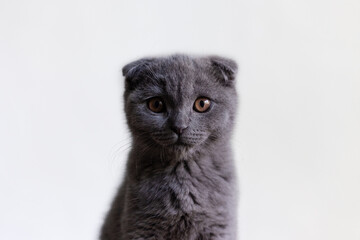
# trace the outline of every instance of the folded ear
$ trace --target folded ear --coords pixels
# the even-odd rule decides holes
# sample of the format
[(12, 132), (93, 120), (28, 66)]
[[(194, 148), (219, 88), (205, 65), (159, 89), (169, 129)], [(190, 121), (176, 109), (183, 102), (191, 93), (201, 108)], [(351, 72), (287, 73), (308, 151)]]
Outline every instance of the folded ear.
[(139, 82), (139, 78), (142, 72), (145, 71), (154, 59), (150, 58), (143, 58), (129, 63), (122, 68), (122, 73), (125, 78), (125, 88), (130, 90), (134, 88), (137, 82)]
[(216, 56), (213, 56), (209, 57), (211, 64), (212, 71), (216, 78), (220, 81), (226, 86), (233, 86), (236, 76), (238, 68), (237, 63), (234, 61), (230, 59)]

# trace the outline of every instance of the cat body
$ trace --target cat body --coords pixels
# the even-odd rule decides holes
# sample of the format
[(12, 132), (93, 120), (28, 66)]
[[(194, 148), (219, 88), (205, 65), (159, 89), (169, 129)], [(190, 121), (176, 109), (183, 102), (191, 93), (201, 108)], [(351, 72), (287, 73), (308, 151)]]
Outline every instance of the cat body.
[(125, 66), (122, 71), (125, 78), (125, 110), (129, 127), (132, 134), (132, 148), (129, 154), (124, 180), (113, 202), (102, 229), (100, 240), (150, 239), (159, 240), (199, 240), (216, 239), (236, 240), (236, 179), (230, 145), (230, 139), (236, 111), (237, 101), (234, 81), (237, 69), (236, 63), (228, 59), (217, 57), (194, 57), (183, 55), (173, 55), (168, 57), (140, 59)]

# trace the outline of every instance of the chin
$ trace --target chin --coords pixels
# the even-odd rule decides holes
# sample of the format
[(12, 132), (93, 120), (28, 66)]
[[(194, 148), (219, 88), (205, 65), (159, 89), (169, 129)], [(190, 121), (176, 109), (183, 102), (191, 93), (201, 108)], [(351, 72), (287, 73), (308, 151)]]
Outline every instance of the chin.
[(165, 147), (167, 149), (169, 154), (173, 156), (175, 159), (180, 160), (185, 160), (191, 156), (195, 151), (196, 145), (183, 142), (176, 142)]
[(187, 141), (187, 139), (184, 139), (174, 138), (165, 142), (163, 141), (159, 141), (155, 139), (152, 139), (161, 147), (161, 151), (165, 151), (169, 157), (175, 160), (187, 160), (191, 158), (199, 149), (199, 147), (204, 141), (205, 140), (199, 141)]

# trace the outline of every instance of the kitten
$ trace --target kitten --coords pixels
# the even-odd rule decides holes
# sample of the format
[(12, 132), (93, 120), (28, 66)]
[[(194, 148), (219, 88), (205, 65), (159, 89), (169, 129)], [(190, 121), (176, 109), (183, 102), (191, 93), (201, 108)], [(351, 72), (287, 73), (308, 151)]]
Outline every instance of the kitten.
[(195, 57), (184, 55), (173, 55), (168, 57), (154, 58), (146, 58), (130, 63), (123, 68), (125, 79), (125, 109), (127, 120), (132, 136), (132, 148), (129, 154), (125, 177), (108, 213), (101, 231), (100, 240), (118, 240), (141, 239), (166, 240), (236, 239), (236, 192), (234, 167), (230, 146), (230, 141), (237, 104), (237, 95), (235, 89), (235, 77), (238, 65), (232, 60), (215, 56), (205, 57)]

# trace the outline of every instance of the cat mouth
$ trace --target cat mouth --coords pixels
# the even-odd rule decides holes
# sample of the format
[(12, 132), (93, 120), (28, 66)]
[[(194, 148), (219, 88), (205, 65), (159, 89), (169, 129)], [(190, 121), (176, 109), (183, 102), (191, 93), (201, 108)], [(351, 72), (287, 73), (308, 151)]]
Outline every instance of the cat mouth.
[(180, 148), (185, 148), (189, 149), (194, 147), (202, 143), (204, 139), (196, 138), (192, 137), (188, 137), (184, 136), (185, 137), (180, 136), (171, 144), (170, 145), (174, 146), (178, 146)]
[(180, 140), (179, 139), (176, 143), (175, 141), (175, 145), (187, 147), (190, 147), (191, 145)]
[(174, 135), (171, 137), (167, 137), (154, 135), (153, 137), (152, 135), (153, 140), (163, 147), (167, 148), (167, 147), (171, 148), (188, 149), (193, 147), (199, 143), (198, 139), (196, 139), (193, 137), (178, 135)]
[(186, 148), (190, 148), (192, 145), (186, 142), (180, 138), (179, 138), (172, 144), (171, 145), (175, 147), (179, 147), (182, 148), (182, 147)]

